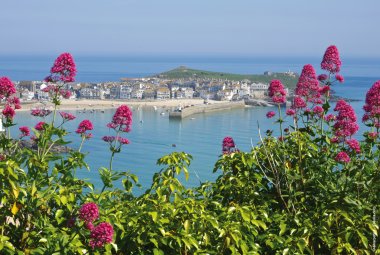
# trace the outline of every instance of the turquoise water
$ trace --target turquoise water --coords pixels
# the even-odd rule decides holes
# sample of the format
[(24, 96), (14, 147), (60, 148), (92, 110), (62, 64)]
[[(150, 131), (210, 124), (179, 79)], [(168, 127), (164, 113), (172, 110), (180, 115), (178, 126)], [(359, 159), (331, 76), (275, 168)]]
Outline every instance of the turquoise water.
[[(174, 151), (183, 151), (191, 154), (194, 158), (190, 168), (190, 178), (187, 184), (191, 186), (199, 183), (198, 176), (201, 181), (214, 180), (216, 175), (212, 174), (213, 166), (221, 152), (221, 142), (225, 136), (232, 136), (240, 150), (249, 150), (251, 146), (251, 138), (255, 144), (258, 140), (257, 120), (263, 128), (268, 128), (272, 122), (264, 117), (269, 108), (250, 108), (196, 115), (180, 121), (168, 119), (168, 114), (160, 115), (165, 109), (159, 108), (155, 112), (153, 108), (139, 109), (133, 109), (133, 116), (134, 120), (131, 132), (126, 135), (132, 144), (124, 146), (121, 153), (116, 155), (114, 163), (114, 169), (121, 170), (129, 170), (139, 176), (141, 184), (146, 187), (150, 182), (154, 173), (161, 169), (155, 165), (157, 159), (164, 155)], [(110, 122), (113, 111), (109, 110), (104, 113), (99, 112), (91, 113), (84, 113), (74, 112), (77, 117), (73, 122), (67, 123), (66, 128), (72, 132), (67, 138), (74, 141), (71, 146), (75, 148), (79, 147), (79, 136), (73, 132), (81, 120), (88, 119), (94, 123), (93, 138), (85, 142), (82, 152), (88, 152), (87, 161), (91, 168), (90, 172), (83, 170), (79, 172), (79, 176), (89, 178), (96, 183), (97, 188), (102, 188), (98, 178), (97, 169), (102, 166), (108, 166), (110, 154), (107, 144), (100, 139), (103, 135), (113, 135), (105, 125)], [(19, 112), (16, 118), (17, 125), (35, 125), (38, 120), (27, 112)], [(19, 132), (15, 129), (12, 133)]]
[[(190, 178), (186, 185), (192, 186), (197, 184), (201, 181), (214, 180), (217, 175), (212, 173), (213, 167), (221, 152), (221, 141), (226, 136), (232, 136), (240, 150), (247, 151), (259, 141), (258, 134), (258, 122), (263, 134), (268, 129), (278, 130), (272, 119), (268, 120), (264, 115), (270, 110), (276, 111), (276, 108), (253, 107), (249, 108), (195, 115), (181, 121), (169, 120), (168, 114), (159, 115), (167, 109), (161, 108), (156, 111), (152, 108), (142, 109), (133, 109), (134, 120), (132, 130), (127, 136), (132, 144), (123, 147), (122, 153), (116, 155), (114, 167), (117, 170), (129, 170), (138, 176), (143, 187), (147, 187), (151, 182), (152, 175), (160, 169), (155, 163), (158, 158), (173, 151), (184, 151), (192, 155), (194, 159), (190, 167)], [(266, 59), (246, 58), (166, 57), (77, 57), (78, 74), (77, 81), (101, 81), (112, 80), (117, 81), (121, 77), (132, 77), (143, 76), (167, 70), (184, 64), (193, 68), (238, 73), (260, 73), (267, 70), (278, 71), (285, 71), (289, 69), (296, 72), (300, 72), (304, 63), (311, 63), (318, 67), (320, 59)], [(85, 113), (73, 112), (78, 118), (65, 126), (69, 131), (74, 132), (79, 122), (84, 119), (90, 119), (94, 124), (94, 137), (84, 144), (83, 151), (90, 152), (86, 157), (92, 171), (83, 170), (79, 171), (80, 177), (89, 178), (99, 190), (102, 185), (98, 175), (98, 168), (109, 164), (110, 153), (106, 143), (100, 139), (105, 135), (112, 135), (106, 126), (114, 112), (110, 110), (105, 112)], [(343, 60), (342, 74), (346, 76), (346, 83), (334, 85), (334, 89), (338, 95), (348, 98), (362, 100), (351, 103), (361, 121), (363, 101), (367, 90), (376, 80), (380, 80), (380, 61), (367, 59), (361, 60)], [(0, 76), (8, 75), (14, 80), (40, 80), (47, 75), (54, 57), (9, 57), (0, 57)], [(13, 134), (17, 133), (17, 127), (23, 125), (34, 126), (39, 120), (25, 112), (17, 113), (16, 121), (18, 125), (13, 129)], [(73, 140), (72, 147), (76, 148), (80, 145), (78, 135), (71, 133), (67, 139)], [(362, 125), (360, 132), (365, 130)]]

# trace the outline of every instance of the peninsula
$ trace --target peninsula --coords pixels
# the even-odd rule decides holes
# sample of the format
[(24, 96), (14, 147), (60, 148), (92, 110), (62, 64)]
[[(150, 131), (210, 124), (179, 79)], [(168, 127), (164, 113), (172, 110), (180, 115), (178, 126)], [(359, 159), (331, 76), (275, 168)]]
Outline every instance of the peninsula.
[[(264, 105), (267, 98), (267, 91), (269, 82), (274, 79), (280, 79), (285, 85), (290, 95), (297, 82), (298, 75), (292, 72), (277, 73), (267, 72), (263, 74), (252, 75), (240, 74), (234, 74), (193, 69), (182, 66), (172, 70), (154, 75), (149, 77), (139, 78), (123, 78), (119, 81), (100, 82), (96, 83), (88, 82), (73, 82), (65, 84), (65, 89), (70, 89), (72, 93), (71, 99), (63, 100), (60, 110), (69, 110), (100, 109), (113, 108), (123, 103), (128, 105), (156, 107), (169, 107), (174, 108), (198, 105), (202, 105), (202, 109), (209, 105), (218, 104), (222, 108), (220, 103), (227, 104), (231, 101), (244, 101), (248, 104), (253, 105)], [(48, 84), (42, 81), (15, 81), (18, 94), (22, 101), (25, 109), (40, 107), (50, 107), (49, 102), (49, 94), (43, 90)], [(217, 106), (211, 106), (212, 110), (218, 108)]]

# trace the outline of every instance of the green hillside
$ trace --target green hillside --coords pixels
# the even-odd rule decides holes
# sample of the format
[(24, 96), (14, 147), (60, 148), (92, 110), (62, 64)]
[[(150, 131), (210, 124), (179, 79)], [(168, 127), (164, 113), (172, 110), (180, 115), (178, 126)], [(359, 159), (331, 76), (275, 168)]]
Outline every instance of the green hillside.
[(281, 80), (286, 87), (293, 88), (295, 87), (298, 79), (298, 75), (294, 76), (290, 75), (286, 73), (272, 73), (268, 75), (252, 74), (235, 74), (219, 72), (214, 72), (202, 70), (198, 70), (185, 67), (186, 66), (182, 66), (169, 71), (168, 71), (155, 75), (155, 77), (165, 78), (172, 79), (200, 78), (209, 79), (224, 79), (238, 81), (242, 80), (247, 79), (253, 82), (257, 82), (268, 83), (273, 79), (277, 79)]

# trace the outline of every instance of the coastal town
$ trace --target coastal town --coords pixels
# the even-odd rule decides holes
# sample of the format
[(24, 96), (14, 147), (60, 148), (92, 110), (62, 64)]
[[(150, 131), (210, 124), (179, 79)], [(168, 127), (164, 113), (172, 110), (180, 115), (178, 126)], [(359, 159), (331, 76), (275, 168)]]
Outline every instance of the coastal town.
[[(188, 99), (197, 98), (207, 100), (230, 101), (248, 100), (252, 99), (265, 100), (267, 97), (268, 84), (260, 82), (253, 82), (247, 79), (238, 81), (225, 79), (203, 78), (183, 78), (171, 79), (163, 77), (150, 77), (146, 78), (123, 78), (118, 82), (101, 82), (97, 83), (87, 82), (73, 82), (65, 84), (66, 88), (72, 91), (71, 99), (87, 99), (110, 100), (156, 100), (179, 99)], [(40, 100), (44, 100), (48, 99), (48, 93), (42, 90), (49, 84), (43, 81), (15, 81), (19, 96), (22, 101)], [(296, 76), (293, 72), (288, 74)]]

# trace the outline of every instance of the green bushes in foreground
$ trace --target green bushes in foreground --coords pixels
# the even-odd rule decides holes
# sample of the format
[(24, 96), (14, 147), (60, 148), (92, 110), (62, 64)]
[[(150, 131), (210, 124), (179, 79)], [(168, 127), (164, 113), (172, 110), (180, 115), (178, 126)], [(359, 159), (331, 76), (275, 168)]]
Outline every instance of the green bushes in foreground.
[[(109, 166), (98, 169), (104, 185), (101, 191), (94, 190), (93, 185), (76, 177), (76, 170), (86, 167), (85, 156), (81, 151), (82, 144), (91, 138), (92, 123), (87, 120), (82, 121), (76, 131), (82, 139), (80, 147), (63, 154), (51, 151), (55, 146), (68, 144), (64, 123), (76, 117), (63, 112), (59, 122), (56, 108), (51, 123), (39, 122), (33, 129), (33, 147), (21, 146), (24, 138), (30, 135), (29, 127), (20, 127), (21, 135), (18, 139), (10, 137), (9, 127), (13, 125), (14, 108), (17, 104), (12, 86), (6, 79), (1, 80), (0, 92), (7, 102), (3, 112), (3, 124), (7, 129), (0, 137), (0, 254), (267, 254), (380, 254), (378, 227), (380, 196), (379, 138), (380, 116), (380, 81), (376, 82), (367, 95), (363, 120), (369, 128), (360, 144), (353, 136), (358, 129), (354, 110), (344, 101), (338, 101), (334, 108), (335, 114), (330, 113), (329, 89), (333, 82), (344, 80), (339, 74), (340, 61), (336, 49), (329, 47), (321, 66), (329, 75), (320, 75), (318, 81), (312, 65), (305, 65), (296, 89), (292, 107), (286, 110), (286, 123), (280, 106), (286, 95), (280, 81), (272, 81), (268, 92), (274, 103), (279, 105), (278, 111), (268, 113), (268, 117), (277, 117), (281, 135), (277, 138), (270, 129), (265, 136), (259, 135), (260, 143), (249, 152), (242, 152), (237, 149), (232, 138), (226, 137), (223, 142), (222, 154), (215, 165), (214, 172), (220, 173), (215, 182), (202, 183), (198, 187), (186, 188), (177, 177), (183, 174), (188, 178), (188, 170), (192, 157), (184, 152), (175, 152), (159, 159), (157, 163), (162, 169), (153, 176), (152, 185), (140, 196), (133, 195), (132, 190), (138, 183), (138, 178), (131, 173), (115, 171), (112, 166), (114, 157), (129, 142), (124, 136), (130, 129), (132, 114), (127, 106), (119, 107), (108, 126), (115, 131), (115, 136), (106, 136), (102, 138), (109, 146), (111, 156)], [(60, 105), (60, 98), (68, 93), (64, 89), (64, 83), (71, 80), (75, 74), (75, 65), (70, 55), (58, 58), (48, 79), (51, 83), (46, 91), (50, 93), (55, 106)], [(43, 116), (51, 113), (38, 108), (32, 115)], [(115, 181), (123, 183), (123, 190), (112, 187)]]

